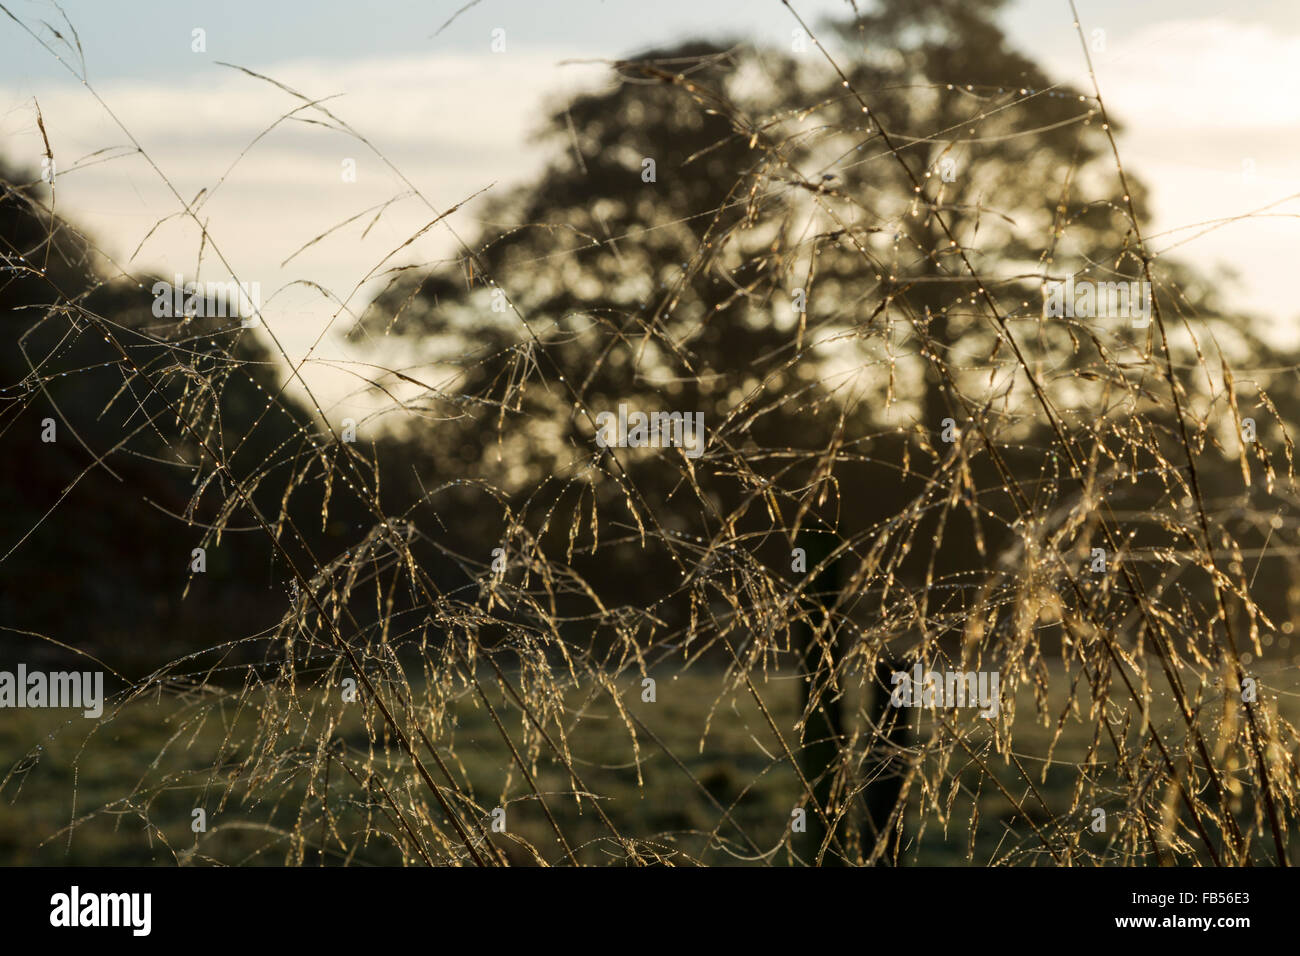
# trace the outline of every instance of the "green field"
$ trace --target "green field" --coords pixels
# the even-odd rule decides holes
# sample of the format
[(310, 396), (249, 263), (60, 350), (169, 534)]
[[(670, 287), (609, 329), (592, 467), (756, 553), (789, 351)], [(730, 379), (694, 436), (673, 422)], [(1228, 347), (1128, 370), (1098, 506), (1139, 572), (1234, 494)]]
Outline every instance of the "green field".
[[(332, 865), (419, 864), (421, 858), (395, 841), (394, 806), (413, 821), (414, 803), (437, 806), (380, 725), (369, 778), (364, 774), (370, 741), (359, 704), (345, 705), (321, 690), (303, 692), (273, 720), (258, 718), (261, 689), (242, 702), (212, 694), (155, 694), (106, 711), (100, 722), (49, 710), (9, 710), (1, 721), (0, 858), (11, 864), (319, 864)], [(610, 829), (675, 863), (788, 865), (791, 810), (800, 802), (800, 782), (759, 705), (745, 688), (720, 694), (725, 674), (704, 669), (659, 677), (655, 703), (642, 703), (639, 677), (619, 687), (626, 712), (641, 723), (634, 738), (605, 691), (572, 690), (564, 702), (563, 737), (575, 772), (599, 796), (610, 825), (602, 821), (589, 800), (576, 801), (569, 772), (542, 747), (535, 762), (527, 750), (538, 742), (499, 688), (487, 695), (571, 847), (583, 863), (623, 863), (626, 857)], [(987, 722), (963, 735), (976, 757), (939, 769), (931, 756), (919, 758), (932, 787), (916, 780), (909, 795), (904, 864), (1052, 863), (1026, 817), (1061, 841), (1074, 834), (1082, 852), (1117, 853), (1125, 823), (1124, 808), (1112, 805), (1106, 834), (1090, 832), (1087, 806), (1071, 807), (1092, 738), (1091, 723), (1070, 717), (1047, 764), (1053, 729), (1036, 718), (1032, 692), (1016, 694), (1010, 756), (994, 752)], [(506, 833), (492, 837), (513, 863), (537, 862), (517, 836), (532, 844), (549, 864), (567, 862), (554, 831), (486, 708), (471, 691), (456, 694), (439, 730), (431, 718), (425, 726), (459, 791), (475, 799), (463, 814), (486, 824), (498, 805), (506, 810)], [(796, 751), (797, 677), (774, 674), (755, 687), (787, 746)], [(1262, 701), (1279, 700), (1283, 718), (1296, 720), (1295, 666), (1266, 677)], [(317, 741), (334, 718), (334, 757), (330, 757), (329, 828), (320, 814), (325, 772)], [(1100, 794), (1115, 784), (1110, 743), (1102, 745), (1091, 773)], [(1062, 711), (1068, 682), (1054, 674), (1046, 703), (1053, 716)], [(1176, 741), (1168, 706), (1156, 700), (1152, 719)], [(721, 805), (764, 855), (761, 860), (713, 802)], [(949, 712), (949, 719), (968, 728), (977, 720), (970, 711)], [(206, 810), (206, 832), (191, 831), (193, 809)], [(918, 841), (921, 799), (933, 802)], [(343, 765), (373, 782), (368, 794)], [(447, 783), (426, 753), (424, 760), (438, 783)], [(1140, 737), (1132, 725), (1125, 740), (1133, 747)], [(554, 722), (546, 729), (558, 745), (561, 737)], [(979, 808), (972, 840), (971, 808)], [(1117, 733), (1124, 718), (1113, 711)]]

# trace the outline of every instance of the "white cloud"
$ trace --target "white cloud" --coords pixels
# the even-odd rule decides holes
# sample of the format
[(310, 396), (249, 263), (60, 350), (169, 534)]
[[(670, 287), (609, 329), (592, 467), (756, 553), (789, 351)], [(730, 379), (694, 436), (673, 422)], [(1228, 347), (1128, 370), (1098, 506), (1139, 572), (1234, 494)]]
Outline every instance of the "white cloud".
[[(1290, 287), (1297, 231), (1300, 202), (1288, 201), (1270, 208), (1268, 216), (1238, 220), (1193, 239), (1207, 221), (1236, 219), (1300, 192), (1300, 36), (1281, 32), (1267, 25), (1216, 18), (1172, 20), (1151, 24), (1130, 35), (1111, 30), (1108, 52), (1093, 55), (1098, 78), (1109, 112), (1124, 128), (1119, 147), (1126, 167), (1151, 187), (1154, 202), (1153, 247), (1158, 250), (1189, 239), (1169, 253), (1206, 270), (1223, 263), (1239, 272), (1243, 284), (1225, 297), (1229, 302), (1274, 318), (1281, 333), (1291, 324), (1297, 310)], [(1084, 90), (1091, 89), (1077, 49), (1067, 68), (1059, 71)]]
[(1114, 57), (1098, 57), (1098, 68), (1103, 90), (1117, 112), (1136, 118), (1146, 127), (1176, 129), (1199, 128), (1224, 134), (1232, 130), (1293, 129), (1300, 123), (1300, 35), (1283, 35), (1265, 25), (1223, 19), (1177, 20), (1148, 26), (1131, 36), (1114, 37)]
[[(199, 209), (211, 236), (241, 280), (260, 282), (264, 303), (278, 288), (298, 279), (311, 279), (343, 298), (376, 265), (436, 215), (414, 197), (395, 204), (362, 240), (368, 216), (312, 247), (283, 269), (279, 263), (308, 241), (367, 208), (380, 204), (408, 188), (362, 142), (319, 126), (283, 123), (234, 163), (255, 136), (300, 102), (273, 86), (239, 72), (214, 66), (202, 79), (166, 86), (127, 81), (108, 82), (97, 90), (187, 202), (202, 189), (214, 190)], [(598, 66), (557, 66), (564, 54), (390, 58), (331, 63), (297, 60), (259, 71), (312, 98), (343, 93), (325, 105), (374, 144), (441, 211), (496, 181), (496, 193), (537, 173), (547, 150), (526, 144), (552, 98), (600, 81), (605, 72)], [(159, 220), (178, 211), (181, 206), (139, 154), (72, 170), (75, 161), (106, 147), (129, 148), (129, 141), (86, 90), (69, 85), (37, 94), (58, 166), (57, 207), (95, 237), (129, 271), (193, 275), (200, 242), (198, 226), (185, 218), (174, 219), (156, 231), (130, 266), (123, 261)], [(319, 296), (298, 287), (273, 300), (265, 316), (294, 358), (314, 344), (331, 313)], [(38, 168), (43, 149), (31, 100), (14, 96), (0, 124), (7, 141), (7, 158)], [(455, 249), (454, 239), (437, 227), (398, 254), (388, 265), (439, 259)], [(477, 232), (472, 204), (448, 220), (466, 240)], [(330, 335), (315, 354), (346, 357), (352, 350)], [(204, 258), (204, 279), (227, 277), (210, 248)], [(356, 159), (356, 183), (342, 181), (343, 159)], [(366, 288), (350, 304), (359, 311), (371, 291)]]

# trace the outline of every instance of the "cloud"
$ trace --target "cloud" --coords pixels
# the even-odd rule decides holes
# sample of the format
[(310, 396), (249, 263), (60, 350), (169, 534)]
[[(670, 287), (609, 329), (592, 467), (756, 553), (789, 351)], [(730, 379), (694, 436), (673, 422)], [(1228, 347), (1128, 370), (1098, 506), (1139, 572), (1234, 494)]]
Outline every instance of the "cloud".
[[(1111, 29), (1107, 52), (1092, 55), (1109, 114), (1121, 125), (1120, 153), (1126, 167), (1152, 189), (1153, 219), (1146, 230), (1152, 245), (1206, 272), (1226, 263), (1240, 275), (1241, 285), (1225, 297), (1230, 304), (1287, 321), (1295, 314), (1290, 287), (1297, 220), (1300, 204), (1293, 200), (1270, 208), (1268, 217), (1238, 218), (1300, 192), (1300, 44), (1300, 36), (1262, 24), (1208, 18), (1169, 20), (1146, 26), (1129, 35)], [(1083, 90), (1091, 88), (1077, 51), (1071, 59), (1054, 58), (1057, 64), (1070, 64), (1061, 71)], [(1206, 224), (1218, 220), (1236, 220), (1205, 232)], [(1279, 321), (1278, 332), (1291, 323)]]
[[(304, 355), (325, 328), (334, 307), (302, 285), (273, 298), (275, 291), (301, 278), (319, 283), (344, 299), (373, 268), (435, 217), (428, 206), (410, 197), (391, 205), (377, 223), (373, 213), (319, 242), (283, 269), (279, 263), (310, 240), (364, 210), (384, 203), (409, 189), (377, 155), (354, 138), (316, 124), (282, 123), (250, 148), (254, 138), (300, 101), (264, 81), (214, 65), (200, 77), (165, 85), (126, 80), (106, 82), (96, 90), (187, 202), (207, 190), (198, 212), (212, 237), (203, 259), (202, 278), (220, 282), (229, 277), (214, 251), (223, 252), (239, 280), (260, 282), (270, 324), (294, 357)], [(602, 80), (604, 69), (596, 65), (558, 66), (567, 53), (390, 57), (336, 62), (293, 60), (258, 70), (309, 97), (341, 95), (324, 105), (365, 137), (441, 211), (495, 182), (496, 194), (537, 174), (550, 152), (527, 141), (545, 117), (544, 104)], [(58, 166), (57, 209), (87, 230), (126, 271), (194, 275), (201, 241), (199, 227), (185, 216), (170, 220), (149, 236), (134, 263), (124, 261), (157, 223), (183, 207), (141, 155), (130, 152), (130, 141), (86, 90), (70, 84), (37, 93)], [(31, 100), (12, 102), (0, 125), (7, 142), (6, 158), (38, 169), (43, 149)], [(439, 259), (455, 252), (456, 242), (440, 226), (404, 248), (386, 266)], [(472, 204), (448, 220), (462, 237), (471, 240), (477, 231)], [(76, 162), (107, 146), (119, 158), (74, 168)], [(315, 354), (346, 355), (349, 348), (330, 335)], [(373, 283), (352, 298), (351, 307), (359, 312), (373, 289)], [(356, 160), (356, 182), (344, 181), (344, 160)], [(351, 324), (345, 314), (334, 327)]]
[(1144, 126), (1162, 128), (1201, 128), (1222, 133), (1236, 129), (1291, 129), (1300, 124), (1300, 35), (1279, 33), (1269, 26), (1215, 18), (1170, 21), (1148, 26), (1131, 36), (1112, 36), (1114, 57), (1098, 57), (1098, 69), (1104, 93), (1118, 114), (1140, 118)]

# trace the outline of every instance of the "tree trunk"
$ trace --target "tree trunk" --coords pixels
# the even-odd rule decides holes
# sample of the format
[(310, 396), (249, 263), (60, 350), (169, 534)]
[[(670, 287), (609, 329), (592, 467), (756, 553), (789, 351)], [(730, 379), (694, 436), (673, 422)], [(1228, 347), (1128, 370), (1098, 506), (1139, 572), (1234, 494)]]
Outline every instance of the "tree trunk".
[[(825, 811), (827, 819), (835, 821), (834, 806), (842, 801), (842, 787), (835, 786), (845, 739), (843, 701), (828, 694), (823, 696), (809, 715), (803, 733), (799, 762), (805, 778), (811, 784), (816, 806), (806, 805), (806, 833), (798, 845), (800, 856), (808, 863), (814, 863), (826, 838), (827, 827), (817, 807)], [(815, 635), (817, 621), (798, 622), (803, 675), (800, 713), (807, 712), (815, 689), (833, 668), (838, 669), (842, 660), (842, 651), (835, 629), (827, 627), (823, 640), (828, 643), (818, 643)], [(834, 603), (839, 584), (839, 558), (819, 573), (806, 593), (809, 604), (816, 607), (822, 621)], [(810, 571), (830, 554), (835, 538), (827, 532), (810, 532), (801, 536), (800, 542), (807, 554), (807, 564)], [(845, 865), (841, 851), (831, 844), (822, 858), (823, 865)], [(843, 824), (835, 828), (844, 853), (857, 853), (846, 844)]]

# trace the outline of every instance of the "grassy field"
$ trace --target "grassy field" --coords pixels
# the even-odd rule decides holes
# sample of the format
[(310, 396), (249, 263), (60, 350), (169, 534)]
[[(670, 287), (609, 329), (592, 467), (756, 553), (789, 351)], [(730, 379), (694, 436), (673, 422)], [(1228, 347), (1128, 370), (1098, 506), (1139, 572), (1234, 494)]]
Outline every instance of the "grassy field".
[[(7, 864), (321, 864), (354, 865), (420, 863), (420, 858), (394, 841), (396, 807), (412, 819), (414, 802), (433, 803), (395, 746), (384, 751), (382, 727), (366, 776), (370, 740), (359, 705), (344, 705), (322, 690), (300, 695), (274, 728), (257, 715), (257, 690), (240, 706), (212, 695), (153, 695), (107, 711), (101, 722), (68, 716), (69, 711), (10, 710), (0, 722), (0, 860)], [(718, 865), (763, 863), (735, 826), (721, 821), (720, 804), (773, 865), (788, 865), (791, 811), (801, 799), (798, 779), (754, 697), (743, 688), (720, 695), (724, 674), (698, 670), (659, 678), (655, 703), (642, 702), (640, 679), (619, 688), (627, 713), (641, 723), (634, 737), (606, 694), (574, 690), (567, 701), (564, 738), (574, 769), (600, 801), (613, 829), (688, 866), (695, 859)], [(1025, 815), (1047, 832), (1076, 835), (1082, 849), (1099, 853), (1124, 829), (1123, 808), (1113, 807), (1106, 834), (1090, 832), (1088, 807), (1071, 808), (1092, 737), (1090, 724), (1071, 717), (1047, 762), (1054, 727), (1036, 718), (1032, 694), (1022, 690), (1015, 699), (1013, 753), (995, 753), (988, 728), (966, 738), (981, 744), (967, 762), (940, 769), (924, 756), (928, 788), (918, 780), (911, 789), (903, 862), (913, 864), (1050, 863)], [(528, 840), (550, 864), (566, 861), (553, 829), (482, 702), (467, 692), (448, 711), (435, 742), (452, 776), (478, 803), (464, 813), (486, 825), (495, 806), (506, 810), (506, 834), (493, 837), (514, 863), (537, 862), (512, 836)], [(584, 863), (618, 862), (624, 853), (588, 800), (576, 801), (569, 773), (545, 751), (533, 762), (519, 712), (499, 692), (488, 696), (576, 855)], [(797, 751), (797, 678), (776, 674), (755, 687), (788, 747)], [(1277, 699), (1283, 718), (1297, 721), (1295, 666), (1269, 675), (1262, 700)], [(329, 721), (337, 721), (330, 767), (324, 774), (317, 742)], [(1067, 683), (1057, 673), (1049, 682), (1048, 711), (1059, 715)], [(1101, 745), (1091, 774), (1104, 783), (1113, 749)], [(1151, 710), (1157, 727), (1170, 727), (1170, 707), (1158, 699)], [(931, 801), (927, 826), (917, 840), (920, 800)], [(190, 829), (195, 807), (206, 810), (206, 832)], [(323, 826), (320, 805), (328, 792), (330, 826)], [(970, 710), (949, 713), (949, 720), (978, 720)], [(924, 717), (919, 737), (929, 737), (932, 717)], [(1129, 727), (1128, 745), (1140, 742), (1136, 727)]]

